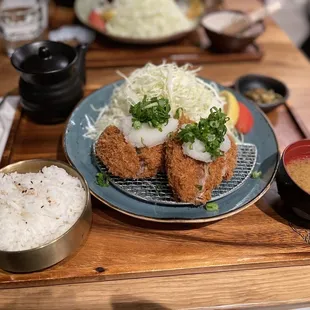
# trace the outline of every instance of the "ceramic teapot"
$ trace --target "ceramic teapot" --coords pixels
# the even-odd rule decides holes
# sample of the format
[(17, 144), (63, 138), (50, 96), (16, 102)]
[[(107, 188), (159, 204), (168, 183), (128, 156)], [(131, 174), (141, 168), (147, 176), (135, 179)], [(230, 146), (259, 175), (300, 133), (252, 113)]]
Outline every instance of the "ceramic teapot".
[(80, 45), (75, 48), (61, 42), (45, 41), (41, 41), (28, 44), (16, 49), (11, 58), (11, 62), (15, 69), (20, 73), (19, 88), (22, 106), (31, 119), (40, 123), (56, 123), (64, 121), (77, 103), (83, 96), (83, 86), (85, 83), (85, 56), (87, 49), (87, 45)]

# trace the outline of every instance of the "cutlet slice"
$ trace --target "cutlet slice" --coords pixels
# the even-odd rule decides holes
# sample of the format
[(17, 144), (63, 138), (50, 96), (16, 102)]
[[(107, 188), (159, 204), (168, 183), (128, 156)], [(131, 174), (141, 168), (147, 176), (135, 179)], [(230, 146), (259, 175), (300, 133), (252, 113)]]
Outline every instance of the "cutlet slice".
[(138, 155), (140, 163), (139, 178), (147, 178), (155, 176), (159, 171), (163, 171), (164, 167), (165, 151), (164, 143), (150, 148), (146, 147), (138, 149), (137, 150)]
[(174, 139), (167, 142), (166, 151), (166, 168), (169, 184), (176, 198), (181, 201), (196, 204), (205, 203), (211, 199), (212, 190), (220, 185), (223, 179), (223, 171), (226, 161), (224, 157), (220, 157), (211, 163), (207, 164), (203, 162), (195, 160), (183, 153), (182, 144)]
[(100, 136), (96, 144), (96, 154), (108, 169), (111, 174), (124, 178), (134, 178), (138, 175), (140, 168), (140, 163), (138, 155), (135, 148), (133, 146), (126, 142), (124, 137), (120, 130), (116, 126), (110, 125), (112, 126), (108, 126)]
[(166, 143), (166, 170), (169, 184), (176, 198), (181, 201), (197, 204), (201, 201), (206, 201), (211, 199), (211, 193), (209, 190), (205, 190), (205, 183), (206, 175), (205, 164), (195, 160), (183, 154), (182, 145), (173, 138)]
[(236, 168), (237, 164), (237, 146), (232, 137), (230, 135), (229, 137), (231, 144), (231, 146), (227, 153), (225, 155), (225, 165), (223, 171), (223, 178), (228, 181), (229, 180), (231, 179), (234, 173), (234, 169)]
[(194, 159), (184, 154), (182, 147), (182, 143), (174, 139), (168, 140), (166, 148), (166, 168), (169, 184), (176, 198), (181, 201), (196, 204), (200, 204), (205, 203), (211, 199), (212, 191), (220, 185), (223, 179), (228, 180), (232, 177), (237, 161), (237, 146), (230, 136), (231, 147), (225, 155), (218, 158), (214, 161), (210, 163), (205, 163)]
[(149, 148), (146, 147), (137, 149), (126, 141), (121, 131), (115, 126), (111, 125), (106, 128), (99, 138), (96, 144), (96, 154), (108, 169), (111, 174), (123, 178), (131, 178), (135, 179), (140, 178), (148, 178), (156, 175), (163, 165), (164, 157), (164, 146), (160, 145)]

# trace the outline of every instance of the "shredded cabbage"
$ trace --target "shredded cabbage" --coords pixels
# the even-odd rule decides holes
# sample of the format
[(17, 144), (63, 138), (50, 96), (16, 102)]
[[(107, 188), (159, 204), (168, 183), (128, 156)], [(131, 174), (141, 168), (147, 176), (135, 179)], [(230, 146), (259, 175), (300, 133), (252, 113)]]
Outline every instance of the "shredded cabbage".
[(113, 18), (107, 22), (106, 27), (107, 33), (117, 36), (133, 38), (155, 38), (168, 36), (180, 32), (190, 30), (194, 27), (196, 22), (188, 19), (182, 12), (180, 7), (176, 4), (174, 0), (114, 0), (112, 4), (115, 14)]
[[(200, 68), (193, 70), (189, 64), (179, 67), (174, 63), (170, 64), (164, 63), (160, 65), (155, 65), (148, 63), (147, 65), (134, 71), (127, 77), (120, 72), (117, 73), (124, 78), (125, 82), (119, 87), (115, 88), (111, 98), (111, 102), (99, 111), (92, 108), (99, 113), (96, 121), (87, 118), (87, 131), (84, 136), (89, 138), (96, 139), (107, 126), (112, 124), (118, 126), (122, 118), (129, 115), (129, 111), (130, 105), (138, 102), (143, 99), (144, 95), (148, 97), (161, 97), (168, 98), (171, 106), (171, 111), (174, 114), (178, 108), (182, 108), (185, 114), (194, 121), (198, 122), (201, 118), (205, 118), (209, 116), (211, 107), (223, 108), (225, 101), (219, 96), (219, 92), (215, 84), (207, 83), (197, 77), (196, 74)], [(237, 131), (228, 124), (228, 131), (239, 141)]]

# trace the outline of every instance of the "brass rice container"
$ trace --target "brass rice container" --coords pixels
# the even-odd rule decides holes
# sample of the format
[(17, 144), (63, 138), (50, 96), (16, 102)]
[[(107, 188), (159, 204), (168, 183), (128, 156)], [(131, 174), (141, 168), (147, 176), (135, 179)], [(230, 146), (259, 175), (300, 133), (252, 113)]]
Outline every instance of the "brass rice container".
[(55, 160), (37, 159), (22, 161), (12, 164), (0, 169), (0, 172), (5, 174), (14, 172), (21, 173), (38, 173), (42, 168), (51, 166), (53, 165), (63, 169), (70, 175), (79, 179), (86, 193), (86, 198), (83, 211), (79, 218), (68, 231), (56, 239), (42, 246), (27, 250), (19, 251), (0, 251), (0, 268), (7, 271), (18, 273), (32, 272), (44, 269), (56, 264), (67, 257), (76, 250), (86, 239), (91, 226), (92, 218), (92, 210), (89, 189), (87, 183), (81, 174), (67, 164), (63, 162)]

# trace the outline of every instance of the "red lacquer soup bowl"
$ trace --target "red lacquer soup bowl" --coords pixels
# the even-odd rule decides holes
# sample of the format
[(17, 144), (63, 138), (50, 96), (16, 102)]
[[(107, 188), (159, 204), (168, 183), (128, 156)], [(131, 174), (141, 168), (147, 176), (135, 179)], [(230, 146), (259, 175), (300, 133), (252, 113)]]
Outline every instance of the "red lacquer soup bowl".
[[(279, 194), (287, 206), (291, 207), (294, 212), (299, 216), (305, 219), (310, 220), (310, 195), (298, 185), (295, 182), (290, 175), (287, 170), (287, 165), (291, 162), (295, 160), (305, 159), (306, 158), (310, 159), (310, 139), (306, 139), (295, 142), (287, 147), (283, 152), (279, 167), (276, 178), (278, 189)], [(310, 178), (310, 174), (308, 177)]]

